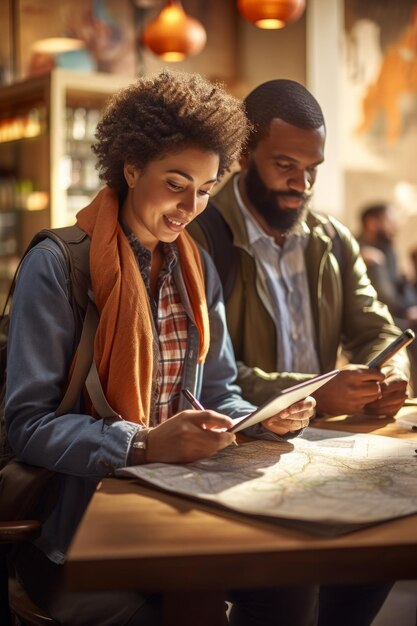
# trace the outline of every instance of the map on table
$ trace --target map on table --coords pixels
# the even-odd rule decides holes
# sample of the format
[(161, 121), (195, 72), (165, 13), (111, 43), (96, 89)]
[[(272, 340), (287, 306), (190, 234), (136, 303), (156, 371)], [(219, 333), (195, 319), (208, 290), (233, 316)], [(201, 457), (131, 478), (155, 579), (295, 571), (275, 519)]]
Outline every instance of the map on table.
[(306, 530), (327, 534), (336, 534), (417, 512), (417, 468), (416, 441), (398, 439), (387, 437), (308, 428), (302, 435), (289, 441), (276, 442), (259, 440), (228, 447), (209, 459), (183, 465), (156, 463), (118, 469), (115, 475), (139, 478), (159, 488), (215, 504), (238, 512), (286, 522)]

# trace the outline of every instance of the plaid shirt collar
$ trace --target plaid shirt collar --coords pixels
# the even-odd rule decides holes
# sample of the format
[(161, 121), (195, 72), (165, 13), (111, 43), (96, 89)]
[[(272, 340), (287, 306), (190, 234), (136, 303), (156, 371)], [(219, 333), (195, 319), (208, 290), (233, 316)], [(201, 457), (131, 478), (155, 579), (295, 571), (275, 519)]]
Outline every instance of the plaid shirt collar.
[[(121, 225), (129, 243), (130, 244), (137, 259), (142, 276), (148, 289), (150, 278), (151, 252), (147, 248), (143, 246), (131, 229), (122, 221)], [(163, 243), (164, 262), (163, 267), (164, 273), (171, 272), (178, 261), (179, 258), (176, 243)]]
[[(157, 317), (157, 306), (152, 295), (150, 288), (151, 253), (147, 248), (143, 246), (131, 229), (123, 222), (121, 222), (122, 228), (133, 251), (138, 263), (139, 269), (147, 291), (154, 319), (155, 321)], [(175, 242), (173, 243), (163, 243), (163, 264), (159, 280), (162, 281), (166, 274), (171, 273), (178, 261), (179, 257), (178, 250)]]

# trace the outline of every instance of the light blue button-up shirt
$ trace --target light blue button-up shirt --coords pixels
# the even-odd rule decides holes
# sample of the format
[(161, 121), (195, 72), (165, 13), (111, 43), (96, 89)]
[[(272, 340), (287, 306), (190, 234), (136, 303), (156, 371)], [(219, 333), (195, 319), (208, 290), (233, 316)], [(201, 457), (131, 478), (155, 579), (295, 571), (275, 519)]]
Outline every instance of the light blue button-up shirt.
[(283, 246), (279, 246), (271, 236), (267, 235), (246, 207), (241, 196), (238, 186), (238, 177), (234, 178), (234, 187), (237, 200), (245, 221), (250, 245), (259, 271), (265, 279), (270, 296), (270, 301), (274, 314), (277, 339), (277, 357), (276, 370), (318, 374), (320, 370), (315, 341), (315, 336), (305, 264), (304, 251), (308, 241), (308, 234), (301, 226), (286, 238)]

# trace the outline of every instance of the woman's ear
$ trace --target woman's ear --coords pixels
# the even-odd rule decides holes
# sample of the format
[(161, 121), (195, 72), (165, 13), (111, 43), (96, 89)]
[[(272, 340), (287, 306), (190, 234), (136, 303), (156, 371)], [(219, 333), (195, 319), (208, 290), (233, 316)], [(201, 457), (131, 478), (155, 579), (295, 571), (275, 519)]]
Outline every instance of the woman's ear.
[(134, 188), (136, 183), (139, 176), (139, 169), (135, 166), (131, 164), (127, 163), (125, 163), (124, 168), (124, 176), (126, 181), (129, 188)]

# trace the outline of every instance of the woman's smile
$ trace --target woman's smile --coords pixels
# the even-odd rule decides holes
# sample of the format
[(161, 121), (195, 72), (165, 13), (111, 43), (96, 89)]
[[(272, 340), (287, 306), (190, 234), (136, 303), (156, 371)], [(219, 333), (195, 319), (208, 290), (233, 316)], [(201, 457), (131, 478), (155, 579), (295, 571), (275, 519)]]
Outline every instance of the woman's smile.
[(181, 221), (177, 219), (167, 215), (166, 215), (162, 217), (164, 218), (167, 223), (169, 228), (170, 228), (175, 232), (181, 232), (186, 226), (189, 222), (191, 220), (183, 220)]

